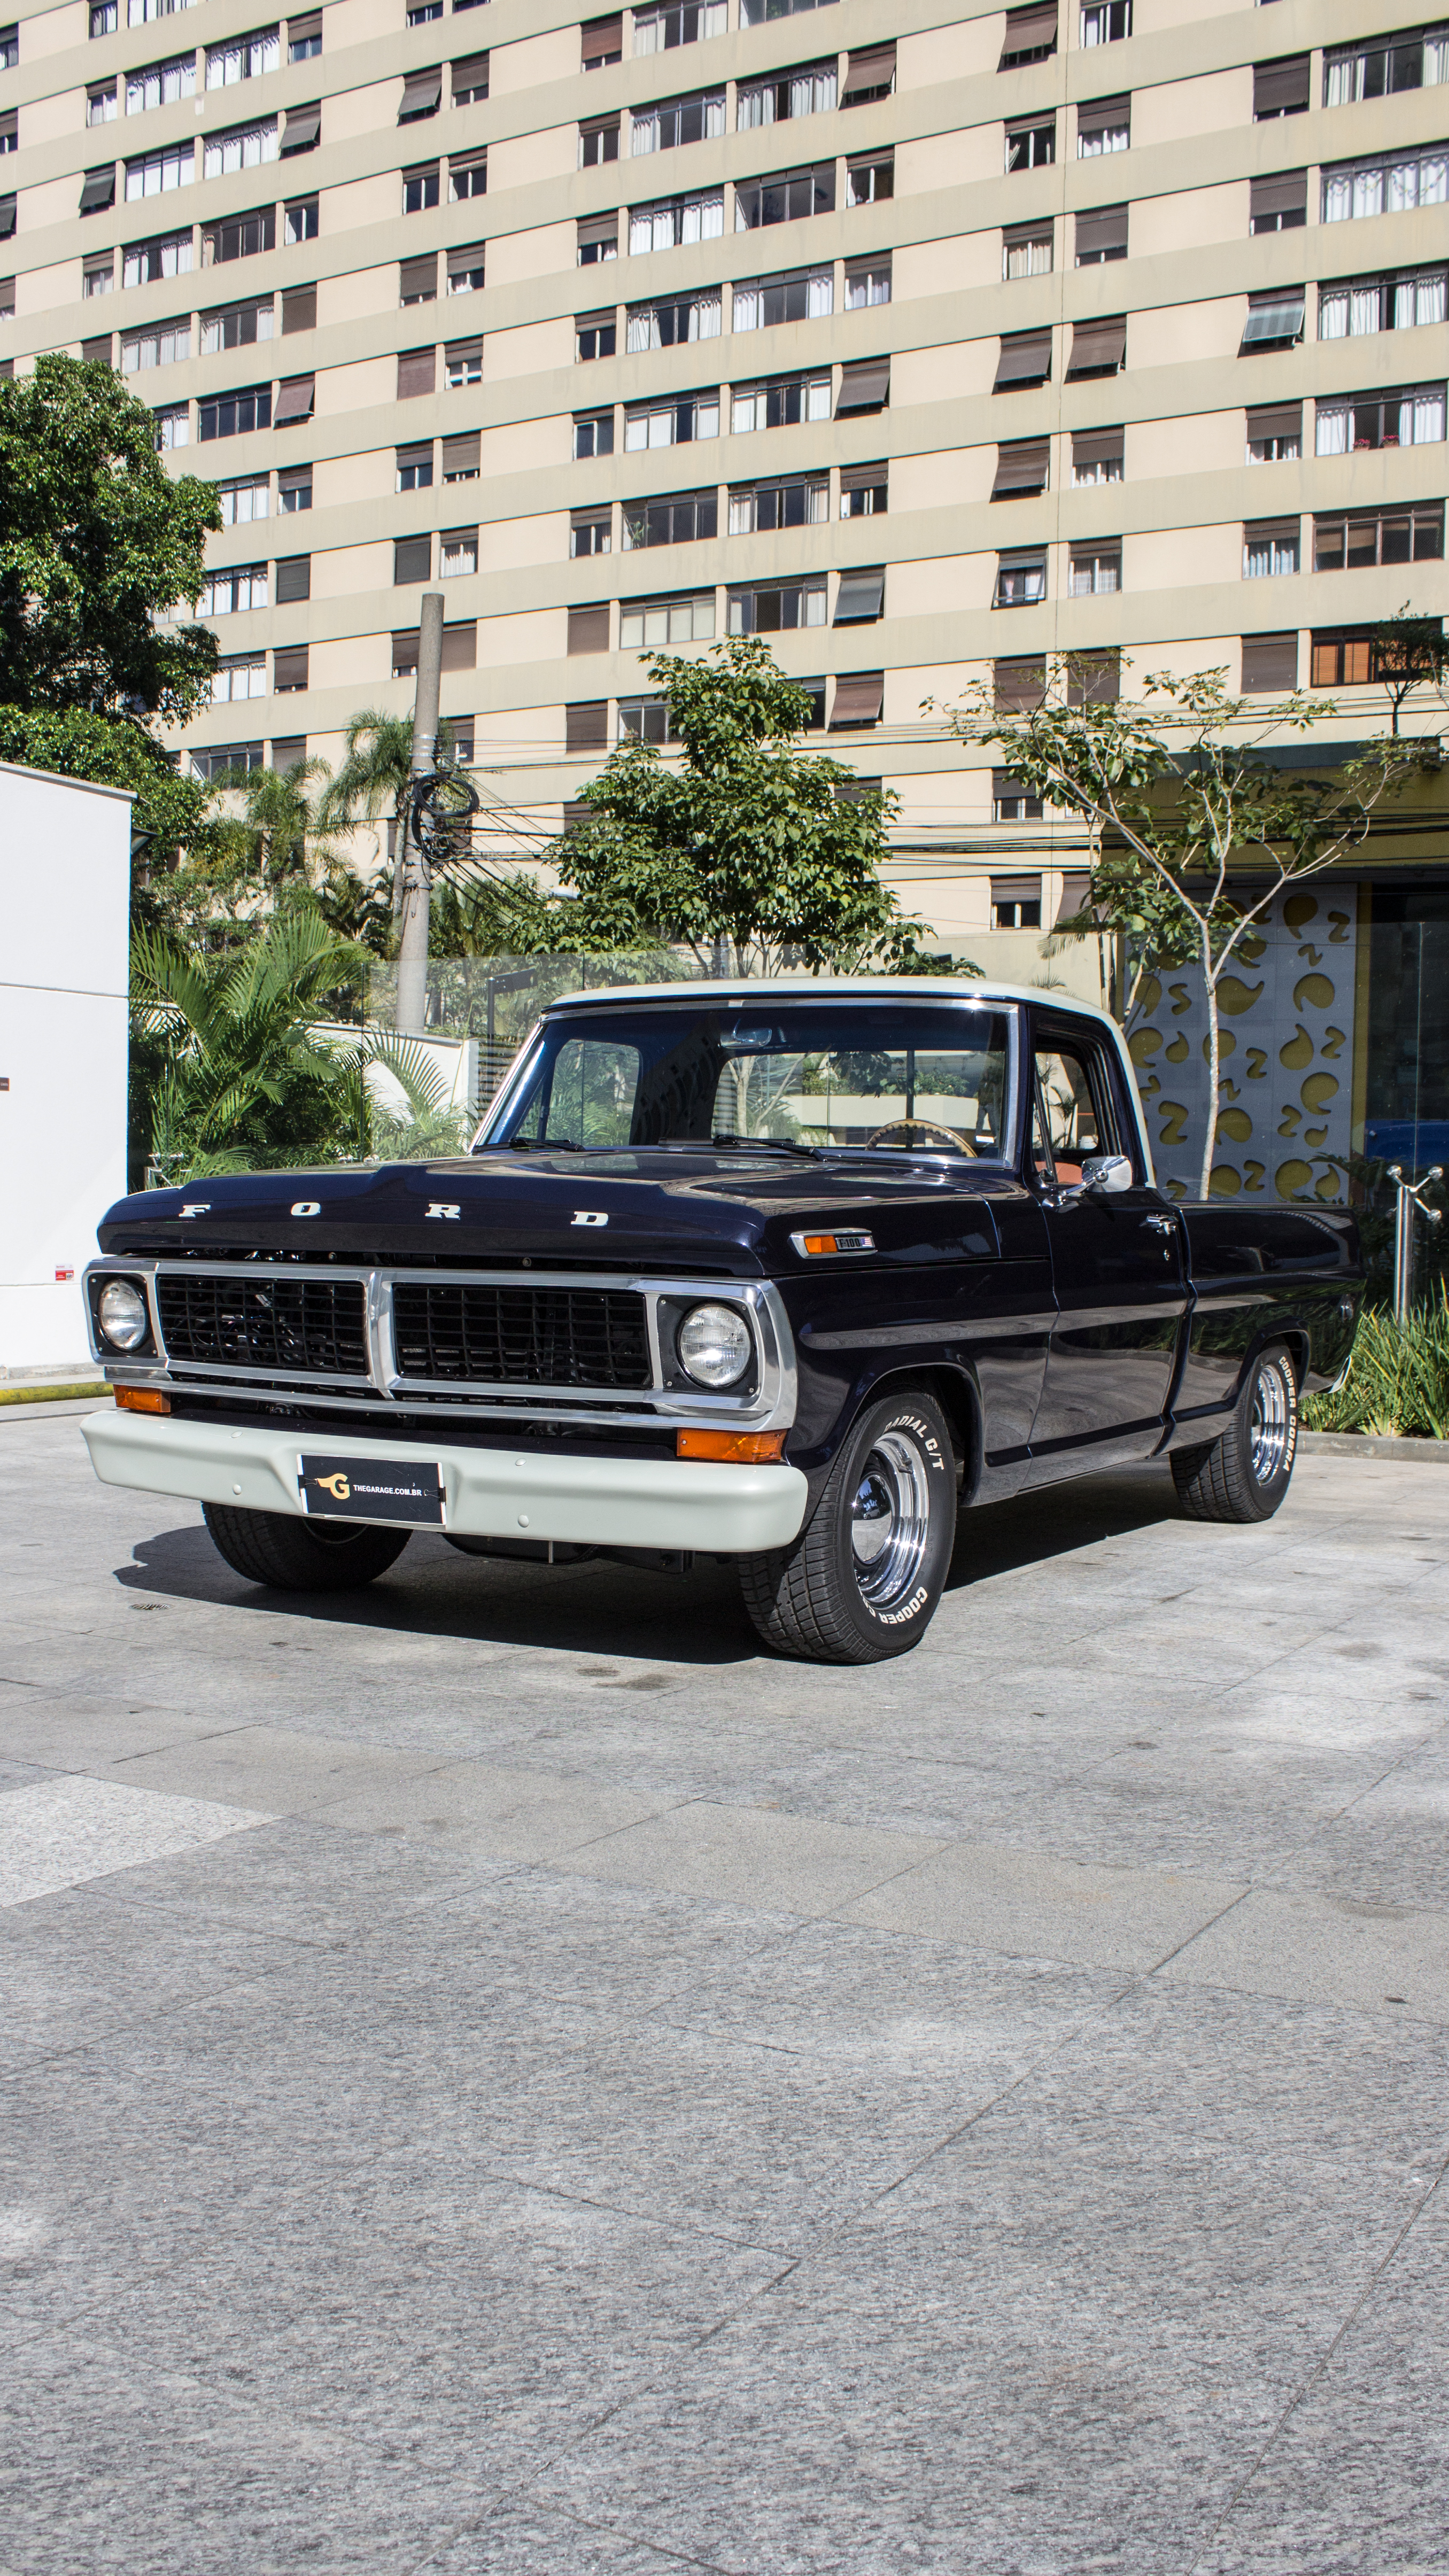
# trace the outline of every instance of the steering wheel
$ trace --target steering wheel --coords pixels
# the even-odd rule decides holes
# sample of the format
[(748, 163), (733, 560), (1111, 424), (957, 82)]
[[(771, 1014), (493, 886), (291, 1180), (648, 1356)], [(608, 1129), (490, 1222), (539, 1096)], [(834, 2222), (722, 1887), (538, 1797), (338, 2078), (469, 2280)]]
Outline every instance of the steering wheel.
[(887, 1124), (876, 1131), (867, 1140), (868, 1147), (885, 1144), (912, 1150), (930, 1150), (933, 1145), (964, 1153), (975, 1159), (979, 1152), (975, 1144), (962, 1134), (941, 1123), (914, 1119), (902, 1119)]

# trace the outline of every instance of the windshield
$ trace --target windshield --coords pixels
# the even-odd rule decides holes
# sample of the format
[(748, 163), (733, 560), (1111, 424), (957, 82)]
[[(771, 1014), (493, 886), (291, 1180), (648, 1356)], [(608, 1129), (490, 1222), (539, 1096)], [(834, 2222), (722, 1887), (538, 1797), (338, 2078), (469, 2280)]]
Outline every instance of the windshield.
[(771, 999), (573, 1010), (546, 1022), (501, 1115), (485, 1127), (479, 1147), (509, 1144), (604, 1150), (716, 1139), (1000, 1158), (1011, 1112), (1012, 1013), (977, 1003)]

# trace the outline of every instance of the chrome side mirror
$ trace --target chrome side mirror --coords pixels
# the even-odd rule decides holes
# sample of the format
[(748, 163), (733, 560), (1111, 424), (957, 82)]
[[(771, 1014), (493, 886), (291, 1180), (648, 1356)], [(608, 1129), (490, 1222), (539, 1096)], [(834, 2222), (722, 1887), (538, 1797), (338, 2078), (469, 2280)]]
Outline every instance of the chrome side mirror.
[(1133, 1186), (1133, 1169), (1130, 1159), (1120, 1155), (1104, 1155), (1084, 1160), (1082, 1167), (1082, 1187), (1087, 1190), (1096, 1190), (1112, 1194), (1124, 1193)]

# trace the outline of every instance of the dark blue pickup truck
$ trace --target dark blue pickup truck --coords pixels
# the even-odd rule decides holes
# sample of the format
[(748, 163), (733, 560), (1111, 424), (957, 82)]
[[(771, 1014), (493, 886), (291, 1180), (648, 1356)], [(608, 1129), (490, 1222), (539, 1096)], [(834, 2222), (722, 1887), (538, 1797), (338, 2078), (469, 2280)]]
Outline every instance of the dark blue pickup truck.
[(1350, 1354), (1363, 1279), (1355, 1219), (1340, 1208), (1244, 1199), (1178, 1206), (1157, 1189), (1129, 1058), (1110, 1019), (1049, 993), (969, 981), (799, 980), (613, 990), (564, 999), (546, 1012), (510, 1072), (466, 1158), (239, 1175), (125, 1199), (107, 1214), (86, 1284), (95, 1350), (116, 1388), (117, 1409), (84, 1425), (96, 1471), (106, 1481), (201, 1500), (217, 1548), (248, 1580), (298, 1592), (358, 1586), (386, 1572), (419, 1526), (474, 1554), (573, 1563), (592, 1553), (679, 1569), (701, 1554), (737, 1559), (748, 1614), (772, 1647), (819, 1661), (866, 1662), (911, 1648), (935, 1613), (961, 1510), (1123, 1462), (1168, 1457), (1184, 1508), (1198, 1518), (1258, 1522), (1277, 1510), (1293, 1469), (1300, 1394), (1332, 1384)]

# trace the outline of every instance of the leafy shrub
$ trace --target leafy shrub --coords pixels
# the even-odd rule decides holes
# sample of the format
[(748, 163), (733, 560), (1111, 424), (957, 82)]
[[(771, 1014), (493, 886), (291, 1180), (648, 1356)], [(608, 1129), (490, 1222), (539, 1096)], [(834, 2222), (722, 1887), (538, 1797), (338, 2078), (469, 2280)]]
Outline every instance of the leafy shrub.
[(1438, 1299), (1416, 1311), (1404, 1326), (1383, 1310), (1367, 1309), (1361, 1316), (1347, 1378), (1338, 1392), (1307, 1398), (1303, 1411), (1304, 1425), (1315, 1430), (1360, 1432), (1371, 1435), (1449, 1436), (1449, 1293), (1441, 1283)]

